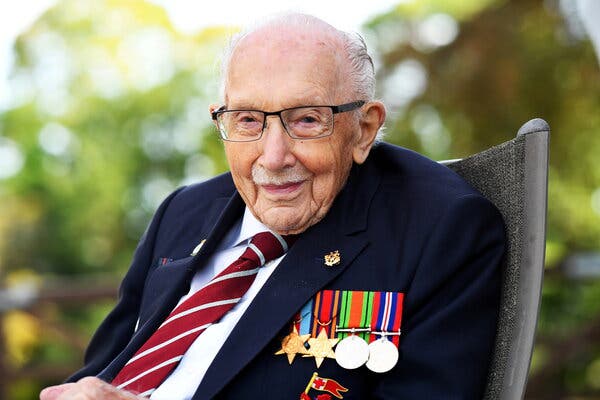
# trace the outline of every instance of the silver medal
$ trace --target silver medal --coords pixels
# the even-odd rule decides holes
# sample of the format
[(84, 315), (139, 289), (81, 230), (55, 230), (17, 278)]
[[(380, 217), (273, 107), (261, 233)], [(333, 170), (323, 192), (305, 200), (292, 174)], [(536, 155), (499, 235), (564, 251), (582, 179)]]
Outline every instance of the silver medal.
[(355, 369), (365, 364), (369, 357), (369, 345), (361, 337), (354, 335), (349, 335), (338, 343), (335, 350), (335, 359), (340, 366), (346, 369)]
[(399, 356), (398, 350), (394, 344), (386, 338), (382, 337), (368, 345), (369, 351), (369, 358), (366, 364), (367, 368), (372, 371), (378, 373), (383, 373), (392, 369), (397, 363)]

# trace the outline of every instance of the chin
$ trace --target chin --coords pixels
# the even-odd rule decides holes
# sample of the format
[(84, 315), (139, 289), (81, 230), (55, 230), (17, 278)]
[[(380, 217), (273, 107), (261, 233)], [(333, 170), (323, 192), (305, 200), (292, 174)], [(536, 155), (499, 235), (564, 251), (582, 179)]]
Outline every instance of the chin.
[(289, 213), (271, 213), (267, 212), (257, 218), (270, 229), (282, 235), (300, 233), (308, 228), (306, 222), (302, 221), (301, 217), (293, 215), (289, 215)]
[(263, 224), (272, 230), (280, 234), (284, 235), (299, 234), (307, 230), (307, 229), (321, 220), (325, 213), (311, 216), (313, 217), (306, 220), (306, 216), (302, 215), (290, 215), (286, 213), (277, 213), (269, 215), (265, 219), (259, 218)]
[(272, 230), (278, 233), (283, 235), (299, 233), (305, 230), (306, 228), (294, 223), (288, 222), (283, 219), (269, 219), (261, 222), (265, 225)]

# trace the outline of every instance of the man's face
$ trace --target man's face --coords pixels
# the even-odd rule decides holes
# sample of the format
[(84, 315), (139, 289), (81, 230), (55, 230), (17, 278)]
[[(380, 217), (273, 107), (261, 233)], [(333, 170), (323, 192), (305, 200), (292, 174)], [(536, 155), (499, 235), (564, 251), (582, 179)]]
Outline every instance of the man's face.
[[(256, 217), (268, 227), (282, 234), (300, 233), (323, 218), (330, 208), (336, 196), (344, 184), (352, 164), (354, 147), (360, 134), (358, 119), (354, 113), (342, 113), (334, 116), (334, 133), (328, 137), (309, 140), (293, 140), (286, 132), (277, 116), (268, 117), (262, 139), (252, 142), (224, 142), (225, 150), (234, 182), (245, 203)], [(292, 35), (275, 38), (271, 35), (256, 33), (244, 39), (237, 47), (231, 60), (225, 92), (227, 109), (253, 109), (272, 111), (298, 106), (315, 105), (335, 105), (355, 101), (344, 87), (341, 64), (344, 60), (340, 49), (331, 43), (312, 35)]]

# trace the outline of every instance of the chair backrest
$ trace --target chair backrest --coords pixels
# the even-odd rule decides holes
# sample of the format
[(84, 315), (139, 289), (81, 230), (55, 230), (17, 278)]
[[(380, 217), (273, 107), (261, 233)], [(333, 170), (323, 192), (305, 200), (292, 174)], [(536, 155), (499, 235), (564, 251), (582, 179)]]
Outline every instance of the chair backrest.
[(550, 132), (548, 124), (543, 119), (533, 119), (523, 125), (514, 139), (464, 159), (441, 162), (459, 174), (493, 202), (503, 215), (507, 231), (508, 245), (503, 274), (501, 305), (494, 351), (490, 366), (484, 400), (515, 400), (523, 398), (533, 349), (534, 337), (539, 311), (544, 264), (547, 196), (548, 146)]

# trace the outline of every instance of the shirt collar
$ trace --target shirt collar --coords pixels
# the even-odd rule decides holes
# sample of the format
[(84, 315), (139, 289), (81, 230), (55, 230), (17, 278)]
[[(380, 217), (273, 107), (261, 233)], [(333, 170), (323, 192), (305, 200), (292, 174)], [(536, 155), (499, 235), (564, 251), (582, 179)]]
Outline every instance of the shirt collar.
[(270, 231), (270, 229), (268, 228), (258, 220), (246, 206), (244, 212), (242, 223), (239, 235), (234, 242), (234, 247), (246, 241), (251, 238), (258, 233), (266, 231)]

